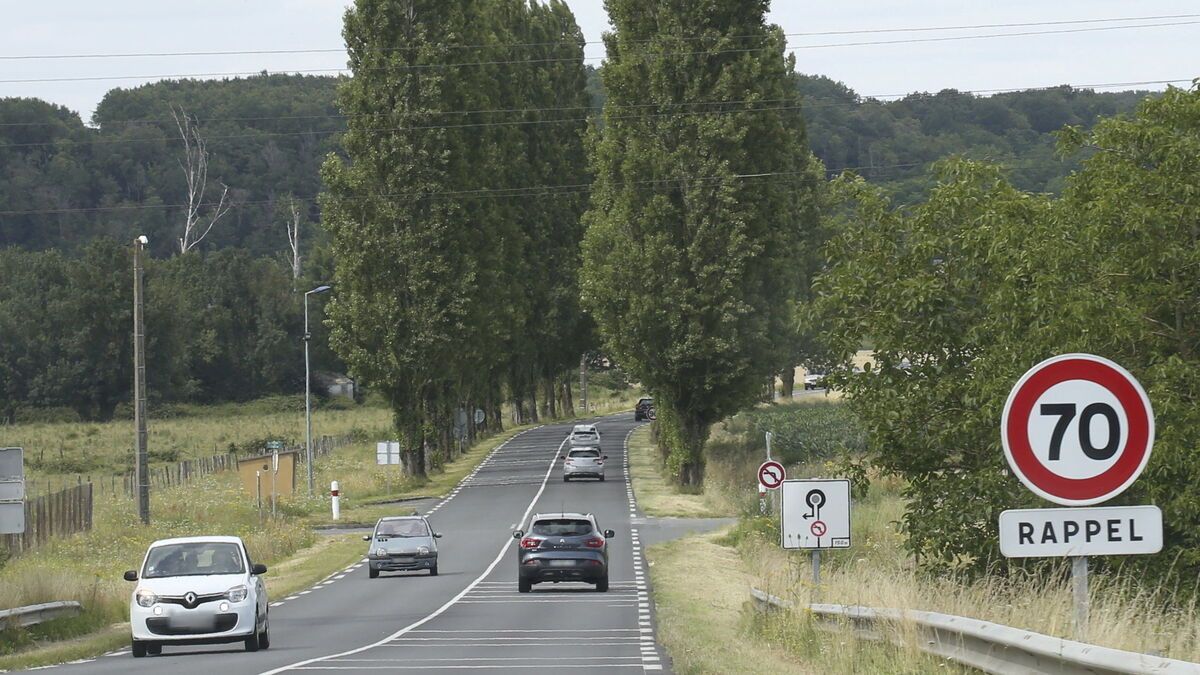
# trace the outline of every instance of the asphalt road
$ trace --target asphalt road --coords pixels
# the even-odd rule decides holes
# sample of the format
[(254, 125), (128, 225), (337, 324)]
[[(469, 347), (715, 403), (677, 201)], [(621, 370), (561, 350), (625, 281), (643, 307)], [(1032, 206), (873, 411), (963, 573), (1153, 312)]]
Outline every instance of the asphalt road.
[[(630, 413), (597, 420), (607, 461), (608, 480), (563, 483), (558, 455), (571, 424), (548, 425), (524, 432), (497, 449), (477, 470), (427, 513), (433, 526), (445, 536), (439, 541), (439, 577), (429, 577), (426, 572), (387, 574), (369, 581), (365, 564), (357, 563), (307, 591), (285, 598), (272, 596), (270, 615), (272, 645), (269, 650), (246, 654), (240, 644), (197, 647), (165, 647), (162, 656), (133, 659), (126, 650), (57, 669), (96, 673), (197, 673), (226, 675), (302, 671), (352, 672), (405, 671), (427, 672), (497, 670), (620, 672), (647, 670), (670, 672), (665, 652), (656, 644), (653, 608), (642, 550), (642, 532), (649, 525), (639, 516), (627, 476), (626, 439), (636, 425)], [(611, 588), (600, 594), (587, 584), (542, 584), (528, 594), (517, 593), (514, 526), (526, 524), (530, 513), (565, 511), (594, 512), (603, 528), (617, 531), (609, 543)], [(397, 514), (410, 513), (412, 505), (397, 505)]]

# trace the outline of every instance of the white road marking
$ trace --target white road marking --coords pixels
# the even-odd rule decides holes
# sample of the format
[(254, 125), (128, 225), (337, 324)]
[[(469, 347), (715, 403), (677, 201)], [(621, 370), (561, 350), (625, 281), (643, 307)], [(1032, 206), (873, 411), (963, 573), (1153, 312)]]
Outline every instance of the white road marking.
[[(363, 652), (396, 639), (421, 626), (439, 616), (457, 603), (487, 577), (500, 564), (515, 539), (507, 539), (492, 563), (473, 581), (465, 588), (435, 611), (379, 641), (365, 646), (339, 653), (310, 659), (264, 672), (262, 675), (272, 675), (292, 669), (299, 669), (310, 664), (339, 658)], [(557, 463), (557, 458), (569, 439), (565, 436), (549, 463), (540, 487), (528, 505), (519, 522), (525, 522), (543, 493), (550, 477)], [(494, 449), (493, 454), (506, 445), (507, 441)], [(515, 438), (528, 432), (523, 432)]]

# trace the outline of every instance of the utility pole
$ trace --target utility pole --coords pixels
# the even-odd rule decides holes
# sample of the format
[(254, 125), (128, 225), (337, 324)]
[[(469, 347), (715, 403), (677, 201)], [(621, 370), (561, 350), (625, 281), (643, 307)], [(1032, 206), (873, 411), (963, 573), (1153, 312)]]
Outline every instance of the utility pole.
[(303, 334), (305, 365), (305, 411), (306, 433), (306, 453), (305, 458), (307, 474), (308, 492), (309, 496), (313, 496), (314, 484), (314, 476), (312, 446), (311, 401), (310, 386), (311, 382), (309, 352), (309, 342), (311, 337), (308, 325), (308, 299), (309, 295), (327, 292), (331, 289), (331, 285), (321, 285), (309, 291), (304, 294), (304, 336)]
[(143, 235), (134, 240), (134, 400), (136, 448), (135, 479), (139, 518), (143, 524), (150, 524), (149, 504), (149, 484), (147, 450), (145, 357), (145, 340), (142, 254), (148, 242), (148, 238)]

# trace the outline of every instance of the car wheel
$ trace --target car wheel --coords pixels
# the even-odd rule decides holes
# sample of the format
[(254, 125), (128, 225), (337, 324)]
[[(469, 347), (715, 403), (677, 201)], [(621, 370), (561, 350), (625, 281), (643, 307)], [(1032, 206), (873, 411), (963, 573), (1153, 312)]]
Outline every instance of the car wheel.
[(263, 650), (269, 649), (271, 643), (270, 638), (269, 617), (265, 624), (262, 632), (259, 636), (259, 648)]
[(605, 477), (606, 476), (602, 475), (598, 477), (600, 482), (604, 482), (605, 481)]
[(569, 482), (570, 480), (568, 476), (564, 475), (563, 478), (563, 482)]
[(532, 588), (532, 582), (528, 580), (524, 579), (518, 579), (518, 589), (520, 593), (529, 593)]
[(430, 569), (430, 576), (438, 576), (438, 565), (435, 563)]
[(147, 645), (143, 642), (133, 640), (131, 643), (131, 650), (133, 658), (141, 658), (146, 656), (147, 652)]
[(156, 656), (161, 655), (162, 651), (162, 644), (152, 643), (150, 644), (146, 644), (145, 649), (147, 654), (151, 656)]
[(245, 638), (244, 643), (245, 651), (250, 652), (255, 652), (259, 650), (261, 646), (257, 629), (258, 624), (258, 620), (256, 616), (255, 621), (255, 632), (246, 638)]
[(370, 567), (368, 570), (368, 575), (370, 579), (376, 579), (379, 575), (379, 571)]
[(599, 592), (607, 592), (609, 589), (609, 579), (606, 573), (604, 577), (596, 582), (596, 590)]

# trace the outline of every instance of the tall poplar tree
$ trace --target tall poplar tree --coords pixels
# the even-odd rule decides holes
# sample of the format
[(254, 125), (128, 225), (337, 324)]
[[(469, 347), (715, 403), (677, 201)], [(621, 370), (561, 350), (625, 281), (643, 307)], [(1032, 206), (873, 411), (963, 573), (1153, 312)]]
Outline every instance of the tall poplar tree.
[(765, 23), (768, 1), (712, 0), (650, 4), (641, 0), (605, 0), (615, 32), (605, 35), (608, 59), (600, 72), (607, 94), (602, 124), (591, 147), (591, 167), (595, 177), (585, 239), (583, 297), (597, 322), (607, 349), (656, 397), (667, 465), (682, 484), (699, 484), (703, 478), (703, 450), (711, 424), (758, 399), (766, 379), (785, 365), (788, 305), (798, 286), (804, 238), (814, 227), (819, 168), (807, 148), (796, 88), (793, 59), (786, 56), (783, 32)]
[(322, 168), (327, 191), (323, 196), (324, 219), (337, 260), (336, 295), (327, 308), (332, 324), (331, 342), (353, 371), (386, 396), (392, 408), (406, 470), (418, 478), (426, 474), (426, 448), (435, 432), (434, 412), (461, 360), (465, 328), (472, 316), (473, 285), (476, 279), (468, 211), (461, 200), (448, 199), (446, 193), (463, 190), (472, 177), (467, 129), (445, 128), (445, 110), (461, 110), (471, 67), (449, 68), (440, 65), (471, 60), (473, 55), (455, 45), (471, 44), (469, 0), (359, 0), (346, 12), (344, 34), (353, 76), (339, 88), (339, 105), (349, 124), (343, 139), (347, 160), (331, 156)]

